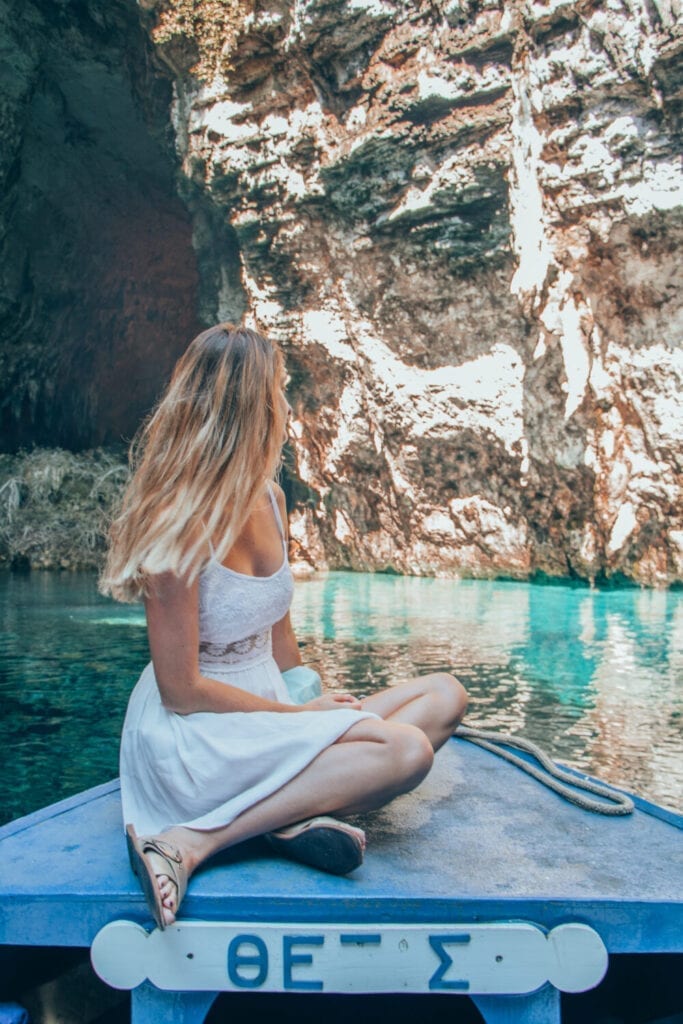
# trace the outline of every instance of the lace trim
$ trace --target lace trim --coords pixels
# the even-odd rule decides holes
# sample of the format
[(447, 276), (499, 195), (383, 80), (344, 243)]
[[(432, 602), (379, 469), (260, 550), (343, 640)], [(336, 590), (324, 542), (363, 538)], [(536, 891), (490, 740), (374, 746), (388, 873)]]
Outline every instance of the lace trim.
[(208, 642), (200, 642), (199, 647), (200, 660), (205, 662), (228, 663), (235, 663), (243, 660), (245, 656), (254, 653), (260, 653), (267, 650), (269, 643), (270, 629), (259, 633), (251, 635), (241, 640), (228, 644), (220, 644)]

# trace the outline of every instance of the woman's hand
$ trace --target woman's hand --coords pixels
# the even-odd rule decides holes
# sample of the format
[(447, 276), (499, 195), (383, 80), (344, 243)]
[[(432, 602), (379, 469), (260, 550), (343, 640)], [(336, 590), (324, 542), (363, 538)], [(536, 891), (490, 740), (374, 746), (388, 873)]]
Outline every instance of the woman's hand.
[(327, 693), (303, 704), (298, 706), (297, 710), (306, 711), (330, 711), (347, 709), (356, 710), (361, 710), (361, 700), (346, 692), (338, 693)]

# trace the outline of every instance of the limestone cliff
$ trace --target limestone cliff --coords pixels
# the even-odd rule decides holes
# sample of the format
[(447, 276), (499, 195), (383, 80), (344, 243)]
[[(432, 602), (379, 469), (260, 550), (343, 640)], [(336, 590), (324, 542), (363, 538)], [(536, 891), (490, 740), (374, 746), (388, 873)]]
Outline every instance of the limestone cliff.
[[(187, 338), (196, 305), (202, 323), (246, 317), (285, 346), (290, 373), (295, 437), (286, 470), (294, 554), (300, 565), (446, 574), (623, 578), (658, 586), (683, 578), (681, 302), (677, 244), (683, 230), (683, 180), (680, 173), (681, 35), (679, 0), (510, 0), (139, 0), (39, 2), (1, 3), (17, 10), (6, 19), (21, 66), (0, 115), (0, 128), (14, 145), (0, 156), (8, 184), (0, 317), (7, 325), (0, 353), (11, 370), (13, 403), (4, 407), (14, 443), (51, 443), (94, 445), (129, 432)], [(163, 133), (169, 81), (173, 83), (172, 117), (178, 172)], [(88, 197), (85, 218), (75, 215), (68, 175)], [(61, 355), (53, 375), (49, 358), (52, 325)], [(127, 393), (140, 357), (146, 383)], [(173, 189), (191, 215), (194, 253), (189, 252), (189, 226)], [(120, 396), (111, 410), (99, 383)], [(130, 264), (126, 239), (133, 238), (137, 262)], [(85, 336), (85, 371), (77, 342)], [(65, 254), (54, 281), (57, 250)]]
[(422, 573), (612, 576), (661, 585), (683, 575), (680, 280), (676, 250), (683, 224), (683, 186), (680, 171), (680, 14), (676, 0), (608, 0), (601, 2), (434, 0), (410, 3), (387, 0), (173, 0), (160, 4), (146, 0), (157, 50), (175, 76), (174, 122), (186, 203), (195, 213), (200, 261), (214, 283), (213, 296), (204, 279), (204, 319), (248, 315), (287, 349), (295, 414), (291, 532), (302, 563)]

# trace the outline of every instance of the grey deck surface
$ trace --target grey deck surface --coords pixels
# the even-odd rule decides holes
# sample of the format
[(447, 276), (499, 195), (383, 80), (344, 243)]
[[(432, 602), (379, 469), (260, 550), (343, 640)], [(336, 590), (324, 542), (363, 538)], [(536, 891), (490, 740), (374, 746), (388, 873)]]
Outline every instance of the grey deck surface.
[[(271, 856), (260, 840), (229, 852), (194, 876), (180, 915), (188, 918), (280, 921), (432, 922), (525, 919), (550, 927), (566, 921), (579, 920), (596, 927), (611, 952), (679, 950), (683, 948), (683, 836), (672, 815), (668, 821), (640, 808), (630, 817), (611, 818), (588, 813), (566, 802), (512, 766), (462, 740), (453, 740), (438, 754), (433, 771), (419, 789), (363, 820), (369, 838), (365, 864), (349, 878), (336, 878)], [(126, 857), (117, 787), (113, 782), (0, 829), (0, 943), (89, 945), (97, 931), (115, 917), (151, 923)]]

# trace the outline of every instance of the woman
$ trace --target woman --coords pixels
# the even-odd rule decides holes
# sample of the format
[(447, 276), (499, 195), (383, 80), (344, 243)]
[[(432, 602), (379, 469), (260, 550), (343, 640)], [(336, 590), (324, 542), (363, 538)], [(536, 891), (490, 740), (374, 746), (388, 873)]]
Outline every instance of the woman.
[(121, 744), (121, 791), (130, 859), (157, 925), (162, 929), (174, 921), (190, 875), (203, 861), (220, 850), (264, 833), (281, 853), (336, 873), (347, 873), (363, 861), (364, 832), (326, 814), (347, 815), (376, 808), (416, 786), (428, 773), (435, 752), (451, 734), (466, 709), (464, 689), (445, 673), (415, 679), (360, 700), (347, 693), (329, 693), (298, 707), (290, 701), (281, 673), (301, 662), (289, 615), (293, 584), (288, 562), (284, 495), (274, 482), (290, 416), (280, 350), (252, 330), (223, 323), (200, 334), (179, 361), (167, 391), (142, 432), (133, 455), (135, 470), (111, 533), (111, 546), (101, 585), (104, 592), (124, 601), (144, 598), (152, 660), (131, 694)]

